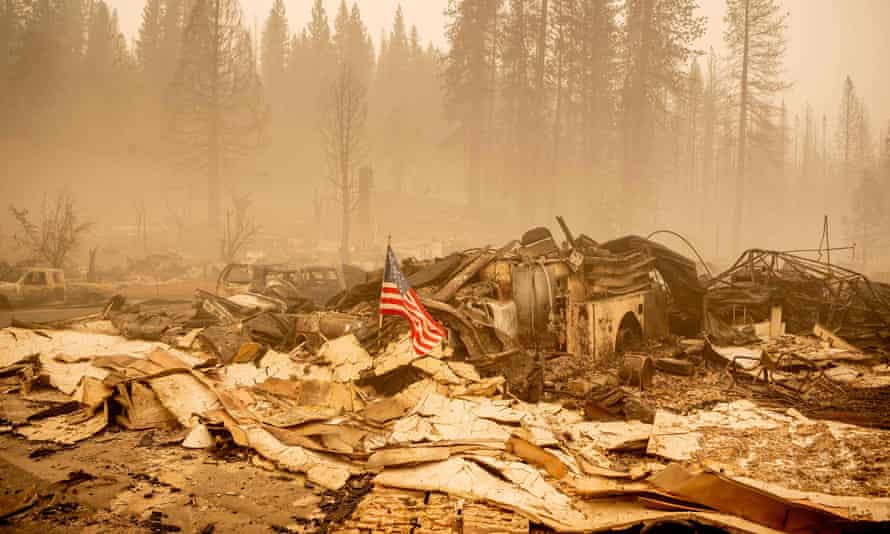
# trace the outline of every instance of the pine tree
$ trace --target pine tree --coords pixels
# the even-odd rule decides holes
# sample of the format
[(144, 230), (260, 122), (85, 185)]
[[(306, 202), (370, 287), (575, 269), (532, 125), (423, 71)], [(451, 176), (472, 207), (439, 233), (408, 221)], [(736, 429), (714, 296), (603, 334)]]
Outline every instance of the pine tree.
[(565, 133), (565, 115), (566, 105), (571, 96), (568, 91), (569, 71), (569, 64), (573, 53), (571, 37), (572, 21), (571, 2), (564, 0), (555, 0), (551, 5), (550, 39), (552, 43), (552, 51), (546, 58), (552, 81), (553, 103), (551, 165), (552, 172), (551, 203), (555, 203), (556, 190), (558, 185), (557, 180), (561, 179), (562, 169), (563, 148)]
[(162, 82), (165, 86), (169, 83), (176, 66), (178, 64), (186, 15), (191, 12), (191, 8), (186, 5), (186, 1), (191, 5), (191, 0), (165, 0), (161, 28), (162, 42), (160, 48), (160, 56), (165, 67)]
[(387, 90), (386, 86), (389, 82), (389, 43), (386, 31), (381, 29), (379, 40), (379, 48), (376, 75), (376, 82), (379, 87), (378, 91), (383, 92)]
[(165, 130), (165, 96), (170, 87), (177, 64), (180, 51), (185, 7), (184, 0), (145, 0), (140, 24), (134, 50), (140, 90), (138, 95), (143, 99), (135, 108), (141, 113), (143, 136), (137, 141), (138, 145), (144, 147), (146, 151), (154, 153), (162, 148)]
[[(445, 121), (443, 107), (443, 92), (440, 67), (441, 63), (441, 54), (431, 43), (425, 48), (421, 45), (420, 34), (412, 30), (411, 47), (411, 78), (416, 89), (416, 98), (409, 99), (407, 113), (410, 118), (406, 161), (415, 172), (414, 187), (429, 193), (440, 187), (441, 169), (433, 162), (441, 157), (441, 141), (447, 134), (448, 129)], [(416, 172), (421, 168), (426, 172)]]
[(163, 63), (162, 51), (163, 37), (163, 10), (162, 0), (147, 0), (143, 9), (142, 18), (136, 42), (136, 56), (141, 69), (147, 80), (155, 80)]
[[(541, 0), (530, 6), (535, 38), (532, 56), (534, 60), (534, 82), (531, 102), (529, 107), (526, 111), (529, 115), (529, 122), (534, 131), (540, 132), (540, 141), (529, 145), (527, 174), (526, 179), (520, 182), (520, 216), (524, 217), (529, 215), (534, 216), (535, 210), (539, 204), (536, 197), (541, 192), (539, 188), (541, 183), (540, 174), (542, 170), (545, 154), (541, 147), (547, 147), (547, 140), (545, 136), (547, 119), (546, 96), (548, 89), (548, 70), (547, 60), (550, 43), (549, 35), (551, 26), (549, 0)], [(550, 192), (556, 194), (551, 183)]]
[(115, 42), (120, 32), (117, 28), (113, 27), (111, 13), (105, 1), (99, 0), (95, 5), (89, 21), (85, 58), (86, 73), (92, 81), (102, 82), (115, 62)]
[(410, 57), (413, 62), (420, 61), (424, 51), (420, 39), (419, 31), (416, 25), (412, 25), (410, 33), (409, 43), (410, 53)]
[(698, 179), (698, 144), (701, 119), (703, 94), (703, 82), (701, 69), (698, 60), (694, 58), (689, 72), (686, 95), (686, 115), (687, 125), (686, 132), (688, 173), (690, 188), (690, 192), (694, 194), (693, 198), (701, 198), (701, 192)]
[(22, 15), (20, 0), (0, 0), (0, 80), (5, 80), (11, 66), (14, 62), (14, 55), (18, 39), (20, 38)]
[(470, 209), (477, 209), (481, 204), (481, 149), (485, 135), (484, 131), (486, 112), (491, 109), (494, 87), (492, 77), (495, 66), (495, 59), (492, 51), (496, 44), (497, 32), (494, 23), (497, 19), (499, 2), (495, 0), (449, 0), (446, 15), (448, 19), (446, 34), (450, 46), (444, 60), (445, 105), (448, 119), (457, 124), (457, 134), (466, 150), (467, 178), (467, 201)]
[(208, 223), (212, 231), (221, 231), (220, 204), (222, 174), (235, 157), (240, 156), (256, 145), (265, 125), (266, 113), (250, 34), (241, 23), (241, 10), (237, 0), (198, 0), (191, 12), (183, 37), (183, 50), (171, 90), (171, 126), (183, 151), (183, 162), (197, 166), (207, 172), (208, 188)]
[(645, 214), (652, 213), (654, 180), (653, 157), (656, 151), (654, 134), (660, 117), (667, 113), (667, 95), (682, 94), (685, 68), (693, 52), (692, 45), (705, 31), (705, 18), (694, 15), (697, 5), (694, 0), (627, 0), (626, 7), (625, 77), (622, 89), (623, 167), (623, 194), (628, 198), (633, 195), (636, 199), (629, 211), (631, 220), (637, 222)]
[(537, 16), (532, 0), (510, 0), (504, 21), (501, 83), (502, 111), (502, 125), (505, 147), (504, 156), (507, 175), (515, 179), (513, 186), (518, 188), (517, 203), (517, 213), (526, 216), (533, 215), (536, 154), (534, 145), (545, 141), (540, 125), (538, 74), (537, 43), (539, 37), (535, 31)]
[(382, 125), (384, 145), (391, 168), (395, 188), (398, 192), (404, 190), (407, 170), (407, 158), (411, 150), (407, 147), (411, 142), (414, 117), (409, 115), (408, 108), (415, 95), (412, 85), (412, 55), (411, 46), (403, 12), (400, 5), (395, 12), (392, 29), (386, 41), (385, 55), (382, 47), (379, 61), (383, 66), (378, 65), (378, 90), (376, 96), (383, 118)]
[[(13, 71), (18, 59), (22, 35), (22, 5), (19, 0), (0, 0), (0, 111), (8, 117), (12, 113), (11, 109), (14, 91), (13, 80)], [(4, 125), (0, 126), (3, 129), (10, 126), (8, 121), (4, 121)]]
[(88, 21), (92, 18), (93, 1), (89, 0), (65, 0), (57, 3), (58, 7), (60, 38), (65, 54), (64, 61), (73, 63), (69, 66), (75, 70), (85, 52)]
[(738, 145), (735, 200), (732, 229), (732, 244), (737, 251), (740, 244), (745, 198), (746, 165), (748, 161), (749, 126), (753, 119), (762, 121), (773, 113), (772, 98), (787, 86), (780, 78), (783, 58), (785, 51), (785, 34), (787, 13), (782, 13), (776, 0), (727, 0), (726, 28), (724, 38), (730, 51), (734, 78), (737, 82), (739, 112)]
[[(328, 80), (331, 76), (331, 68), (333, 49), (333, 44), (330, 25), (322, 0), (315, 0), (311, 14), (311, 19), (306, 29), (306, 42), (309, 61), (305, 66), (316, 80), (314, 85), (309, 86), (308, 91), (313, 97), (313, 105), (322, 89), (328, 84)], [(321, 84), (317, 82), (324, 80)], [(345, 9), (345, 4), (341, 7)]]
[(389, 48), (388, 52), (391, 59), (391, 71), (394, 72), (394, 78), (398, 80), (407, 72), (410, 55), (410, 44), (404, 17), (401, 5), (399, 5), (395, 13), (392, 29), (389, 38)]
[[(309, 121), (314, 127), (319, 121), (320, 100), (330, 83), (333, 71), (333, 46), (329, 22), (322, 0), (315, 0), (312, 7), (310, 21), (302, 31), (291, 39), (289, 47), (290, 55), (287, 64), (289, 90), (304, 97), (289, 99), (290, 107), (289, 116), (302, 118), (311, 117)], [(344, 2), (342, 9), (346, 10)]]
[(605, 151), (613, 124), (616, 107), (614, 87), (616, 81), (618, 64), (619, 30), (617, 23), (618, 6), (616, 0), (581, 0), (578, 4), (571, 34), (575, 50), (570, 69), (571, 82), (575, 87), (580, 129), (580, 151), (587, 167), (593, 169), (602, 164)]
[(857, 158), (862, 152), (860, 146), (864, 141), (861, 137), (863, 130), (862, 124), (864, 120), (863, 111), (863, 106), (859, 98), (854, 83), (848, 75), (844, 82), (841, 104), (838, 117), (837, 136), (838, 147), (841, 154), (844, 180), (854, 179), (861, 167), (861, 161)]
[(890, 195), (886, 186), (880, 180), (872, 169), (864, 169), (856, 182), (852, 197), (852, 208), (853, 216), (850, 222), (850, 234), (857, 244), (857, 256), (861, 249), (861, 270), (865, 272), (869, 271), (871, 267), (870, 259), (874, 250), (885, 244), (888, 238), (887, 229), (888, 218), (886, 208), (890, 202)]
[[(322, 80), (328, 79), (323, 70), (319, 67), (308, 30), (304, 30), (292, 36), (288, 45), (288, 59), (286, 69), (287, 89), (290, 96), (287, 100), (287, 119), (308, 117), (317, 112), (322, 85)], [(294, 124), (289, 119), (288, 124)]]
[(862, 249), (861, 259), (863, 271), (868, 272), (871, 266), (870, 260), (874, 251), (886, 247), (889, 239), (887, 230), (890, 225), (890, 187), (890, 132), (883, 141), (883, 160), (875, 164), (870, 160), (873, 157), (869, 131), (868, 115), (863, 104), (859, 101), (854, 147), (851, 151), (851, 162), (848, 168), (856, 172), (859, 176), (845, 176), (845, 184), (856, 183), (852, 198), (852, 216), (849, 229), (852, 237), (857, 243), (857, 252)]
[(874, 155), (873, 149), (871, 129), (868, 110), (864, 102), (860, 99), (858, 113), (859, 119), (858, 123), (857, 146), (856, 157), (861, 168), (872, 168)]
[(264, 26), (262, 41), (262, 62), (263, 80), (270, 103), (277, 108), (281, 107), (287, 93), (285, 75), (290, 34), (285, 6), (283, 0), (275, 0)]
[[(61, 15), (51, 0), (34, 0), (24, 12), (19, 58), (13, 69), (19, 107), (23, 110), (28, 110), (29, 120), (23, 123), (24, 127), (36, 130), (63, 111), (63, 88), (66, 82), (64, 58), (66, 52), (59, 36)], [(57, 128), (54, 132), (62, 132)]]
[[(325, 8), (322, 0), (315, 0), (311, 12), (311, 20), (307, 27), (308, 36), (313, 45), (316, 50), (329, 47), (331, 43), (331, 32)], [(343, 3), (340, 9), (345, 9), (345, 3)]]
[(120, 138), (121, 118), (127, 110), (128, 104), (127, 94), (131, 88), (128, 83), (133, 63), (123, 35), (120, 30), (116, 11), (111, 11), (105, 1), (99, 0), (93, 4), (93, 10), (89, 20), (84, 63), (82, 87), (86, 88), (82, 110), (93, 123), (92, 133), (99, 133), (106, 144), (122, 143), (124, 140)]
[(362, 19), (357, 3), (354, 3), (351, 9), (347, 8), (345, 0), (341, 1), (334, 24), (333, 44), (337, 62), (347, 62), (356, 74), (363, 85), (367, 87), (370, 81), (373, 68), (374, 56), (373, 46)]

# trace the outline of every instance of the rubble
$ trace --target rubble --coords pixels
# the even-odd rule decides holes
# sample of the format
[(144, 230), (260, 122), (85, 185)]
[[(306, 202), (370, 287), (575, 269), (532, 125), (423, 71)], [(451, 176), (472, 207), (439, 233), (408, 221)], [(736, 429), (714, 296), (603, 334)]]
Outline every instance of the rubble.
[[(732, 301), (722, 282), (740, 283), (736, 274), (716, 277), (707, 290), (699, 285), (693, 262), (658, 244), (633, 236), (600, 244), (583, 235), (575, 238), (561, 220), (566, 242), (559, 245), (546, 229), (537, 228), (500, 248), (485, 247), (433, 261), (404, 263), (403, 269), (431, 315), (449, 329), (448, 341), (424, 356), (415, 355), (405, 322), (376, 315), (380, 273), (368, 273), (365, 283), (342, 289), (325, 309), (308, 311), (294, 298), (254, 291), (214, 294), (197, 290), (191, 311), (174, 314), (116, 301), (103, 314), (74, 323), (5, 328), (0, 333), (0, 428), (32, 440), (69, 445), (107, 438), (96, 435), (115, 425), (132, 432), (177, 432), (166, 443), (300, 477), (311, 491), (296, 500), (291, 530), (324, 527), (328, 532), (471, 529), (525, 532), (544, 527), (561, 532), (622, 530), (639, 525), (683, 522), (739, 532), (833, 532), (877, 527), (890, 520), (890, 471), (885, 444), (890, 434), (887, 353), (874, 350), (882, 334), (859, 335), (880, 313), (866, 310), (806, 319), (797, 284), (787, 313), (779, 315), (770, 301)], [(746, 330), (732, 321), (731, 306), (754, 305), (742, 315), (767, 326)], [(149, 501), (138, 506), (144, 521), (159, 522), (162, 517)], [(115, 506), (132, 510), (132, 495), (122, 493)], [(682, 337), (691, 327), (705, 330), (705, 337)], [(179, 503), (180, 496), (170, 490), (162, 498)]]
[[(823, 331), (832, 333), (860, 349), (886, 349), (890, 340), (890, 285), (871, 281), (862, 274), (839, 266), (793, 254), (766, 250), (754, 249), (747, 251), (727, 270), (709, 282), (704, 302), (705, 313), (732, 325), (734, 316), (741, 314), (749, 324), (771, 320), (772, 308), (780, 306), (779, 318), (772, 318), (776, 323), (787, 322), (787, 331), (794, 334), (810, 333), (818, 323)], [(709, 329), (709, 333), (713, 338), (718, 333)]]

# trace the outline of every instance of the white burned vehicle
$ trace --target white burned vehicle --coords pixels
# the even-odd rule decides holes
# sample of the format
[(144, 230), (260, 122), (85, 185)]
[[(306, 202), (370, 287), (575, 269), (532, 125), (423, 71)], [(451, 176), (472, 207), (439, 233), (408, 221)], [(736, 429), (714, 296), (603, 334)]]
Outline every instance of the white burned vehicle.
[(30, 267), (24, 269), (14, 282), (0, 282), (0, 308), (38, 306), (60, 304), (80, 304), (104, 301), (111, 293), (94, 284), (75, 284), (67, 282), (64, 271), (58, 268), (42, 267)]

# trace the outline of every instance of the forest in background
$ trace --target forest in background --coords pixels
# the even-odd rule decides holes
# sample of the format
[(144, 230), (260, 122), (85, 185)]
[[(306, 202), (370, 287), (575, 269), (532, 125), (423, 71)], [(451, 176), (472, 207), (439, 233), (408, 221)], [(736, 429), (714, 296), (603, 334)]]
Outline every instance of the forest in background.
[[(280, 0), (256, 29), (242, 16), (238, 0), (146, 0), (139, 34), (129, 42), (120, 32), (115, 14), (102, 0), (0, 0), (0, 154), (5, 159), (4, 198), (37, 210), (43, 197), (66, 186), (93, 221), (97, 240), (117, 226), (142, 239), (144, 251), (188, 247), (218, 257), (218, 237), (251, 217), (266, 234), (310, 236), (340, 242), (342, 256), (358, 243), (362, 167), (373, 170), (371, 221), (378, 243), (389, 232), (417, 238), (505, 238), (564, 214), (575, 229), (598, 239), (668, 228), (688, 236), (709, 259), (731, 260), (745, 248), (816, 248), (825, 214), (831, 216), (834, 245), (857, 243), (854, 263), (863, 270), (885, 270), (890, 253), (890, 121), (872, 116), (849, 77), (835, 109), (788, 109), (782, 94), (793, 82), (782, 73), (787, 17), (779, 0), (727, 0), (726, 54), (695, 48), (708, 23), (691, 0), (450, 0), (444, 50), (428, 45), (399, 8), (388, 31), (372, 38), (362, 20), (360, 5), (343, 2), (334, 14), (314, 0), (308, 26), (292, 29)], [(11, 235), (15, 224), (5, 212), (0, 234)]]

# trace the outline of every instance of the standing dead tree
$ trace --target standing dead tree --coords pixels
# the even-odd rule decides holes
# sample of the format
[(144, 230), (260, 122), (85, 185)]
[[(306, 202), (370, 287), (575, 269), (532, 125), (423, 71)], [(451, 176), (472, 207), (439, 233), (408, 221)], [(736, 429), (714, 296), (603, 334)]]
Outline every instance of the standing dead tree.
[(367, 116), (366, 89), (349, 61), (341, 61), (338, 73), (331, 85), (327, 99), (321, 130), (328, 163), (329, 179), (335, 188), (337, 197), (341, 205), (341, 236), (340, 255), (343, 263), (348, 263), (350, 250), (351, 213), (356, 209), (358, 200), (358, 190), (357, 169), (365, 156), (364, 131)]
[(28, 209), (18, 209), (10, 204), (9, 209), (21, 228), (22, 234), (13, 236), (16, 242), (27, 249), (34, 258), (47, 262), (51, 267), (61, 268), (71, 252), (80, 245), (83, 234), (89, 230), (91, 222), (81, 222), (75, 210), (74, 201), (67, 192), (61, 192), (51, 204), (44, 197), (39, 222), (34, 221)]
[(252, 242), (259, 232), (260, 228), (249, 214), (253, 201), (248, 193), (243, 196), (232, 196), (232, 209), (227, 211), (222, 244), (222, 259), (227, 263), (234, 263), (244, 248)]

